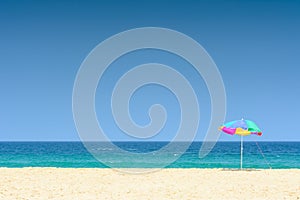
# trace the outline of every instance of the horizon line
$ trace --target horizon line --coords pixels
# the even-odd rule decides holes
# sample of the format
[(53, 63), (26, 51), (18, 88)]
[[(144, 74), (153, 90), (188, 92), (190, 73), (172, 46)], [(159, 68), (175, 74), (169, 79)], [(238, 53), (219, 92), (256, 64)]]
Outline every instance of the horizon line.
[[(77, 140), (0, 140), (0, 143), (7, 142), (79, 142), (84, 143), (83, 141)], [(114, 141), (84, 141), (87, 142), (171, 142), (173, 141), (162, 140), (144, 141), (140, 141), (134, 140), (136, 141), (126, 140), (116, 140)], [(249, 140), (243, 142), (300, 142), (300, 140), (263, 140), (258, 141), (256, 140)], [(239, 140), (232, 141), (228, 140), (218, 140), (218, 141), (215, 142), (240, 142)], [(200, 140), (196, 140), (191, 142), (192, 143), (195, 142), (205, 142)], [(178, 142), (189, 142), (191, 141), (175, 141)], [(205, 141), (208, 142), (214, 142), (216, 141)]]

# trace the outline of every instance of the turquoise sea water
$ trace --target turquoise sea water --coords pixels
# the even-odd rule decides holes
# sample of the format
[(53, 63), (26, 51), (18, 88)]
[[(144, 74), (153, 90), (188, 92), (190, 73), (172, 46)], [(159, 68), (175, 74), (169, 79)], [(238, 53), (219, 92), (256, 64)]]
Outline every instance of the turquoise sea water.
[[(85, 148), (82, 143), (78, 142), (0, 142), (0, 167), (66, 167), (79, 168), (83, 167), (88, 168), (106, 168), (107, 166), (96, 160)], [(269, 168), (270, 165), (273, 168), (300, 168), (300, 142), (258, 142), (260, 150), (255, 142), (244, 142), (244, 149), (243, 160), (245, 168)], [(207, 157), (200, 159), (198, 155), (201, 144), (201, 142), (193, 142), (187, 151), (183, 153), (181, 157), (175, 152), (171, 152), (162, 157), (172, 156), (179, 156), (176, 161), (167, 166), (169, 168), (239, 168), (240, 164), (240, 142), (218, 142)], [(100, 153), (105, 153), (109, 158), (111, 163), (120, 168), (124, 167), (128, 168), (133, 167), (156, 167), (155, 163), (161, 162), (162, 156), (158, 156), (153, 160), (142, 159), (136, 160), (125, 157), (120, 158), (117, 154), (110, 149), (102, 149)], [(157, 150), (166, 145), (166, 142), (115, 142), (121, 148), (135, 153), (150, 152)], [(177, 143), (178, 146), (183, 143)], [(259, 152), (263, 151), (263, 155)]]

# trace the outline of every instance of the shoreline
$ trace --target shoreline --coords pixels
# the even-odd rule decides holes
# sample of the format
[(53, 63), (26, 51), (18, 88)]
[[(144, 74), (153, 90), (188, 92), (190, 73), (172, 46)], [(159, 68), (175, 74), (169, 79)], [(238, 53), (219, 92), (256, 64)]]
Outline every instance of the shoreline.
[(13, 167), (12, 167), (0, 166), (0, 170), (3, 169), (71, 169), (90, 170), (88, 169), (105, 170), (119, 171), (130, 170), (149, 170), (153, 169), (154, 171), (165, 170), (207, 170), (226, 171), (269, 171), (267, 170), (274, 171), (278, 171), (293, 170), (297, 171), (298, 169), (300, 172), (300, 168), (241, 168), (243, 169), (237, 168), (201, 168), (193, 167), (187, 168), (189, 167), (184, 168), (180, 167), (160, 168), (150, 168), (152, 167), (146, 168), (135, 167), (131, 168), (121, 167), (119, 168), (105, 167), (55, 167), (49, 166), (51, 167), (45, 166), (47, 167), (35, 166)]
[[(180, 168), (163, 168), (151, 173), (136, 174), (122, 173), (123, 168), (114, 169), (108, 168), (65, 168), (43, 167), (8, 168), (0, 167), (0, 199), (300, 199), (300, 169), (258, 169), (250, 170), (224, 169)], [(144, 170), (138, 168), (134, 170)]]

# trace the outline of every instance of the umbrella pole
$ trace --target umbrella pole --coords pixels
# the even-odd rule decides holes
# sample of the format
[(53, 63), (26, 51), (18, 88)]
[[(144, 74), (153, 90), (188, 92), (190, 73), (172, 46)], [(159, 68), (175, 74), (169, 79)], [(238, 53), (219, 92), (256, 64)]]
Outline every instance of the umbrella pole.
[(240, 168), (242, 171), (243, 165), (243, 136), (241, 136), (241, 153), (240, 164)]

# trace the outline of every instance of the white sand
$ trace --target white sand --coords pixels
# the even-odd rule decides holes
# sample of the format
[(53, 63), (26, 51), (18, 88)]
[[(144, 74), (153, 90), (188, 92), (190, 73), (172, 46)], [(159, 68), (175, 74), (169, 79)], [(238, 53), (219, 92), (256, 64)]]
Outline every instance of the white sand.
[(300, 199), (300, 169), (290, 170), (268, 170), (246, 171), (234, 171), (218, 169), (165, 169), (152, 173), (135, 175), (123, 173), (110, 169), (99, 169), (45, 168), (19, 168), (15, 169), (7, 168), (0, 168), (0, 200), (21, 199), (73, 199), (97, 199), (101, 200), (108, 199), (152, 199), (158, 200), (163, 199), (268, 199)]

